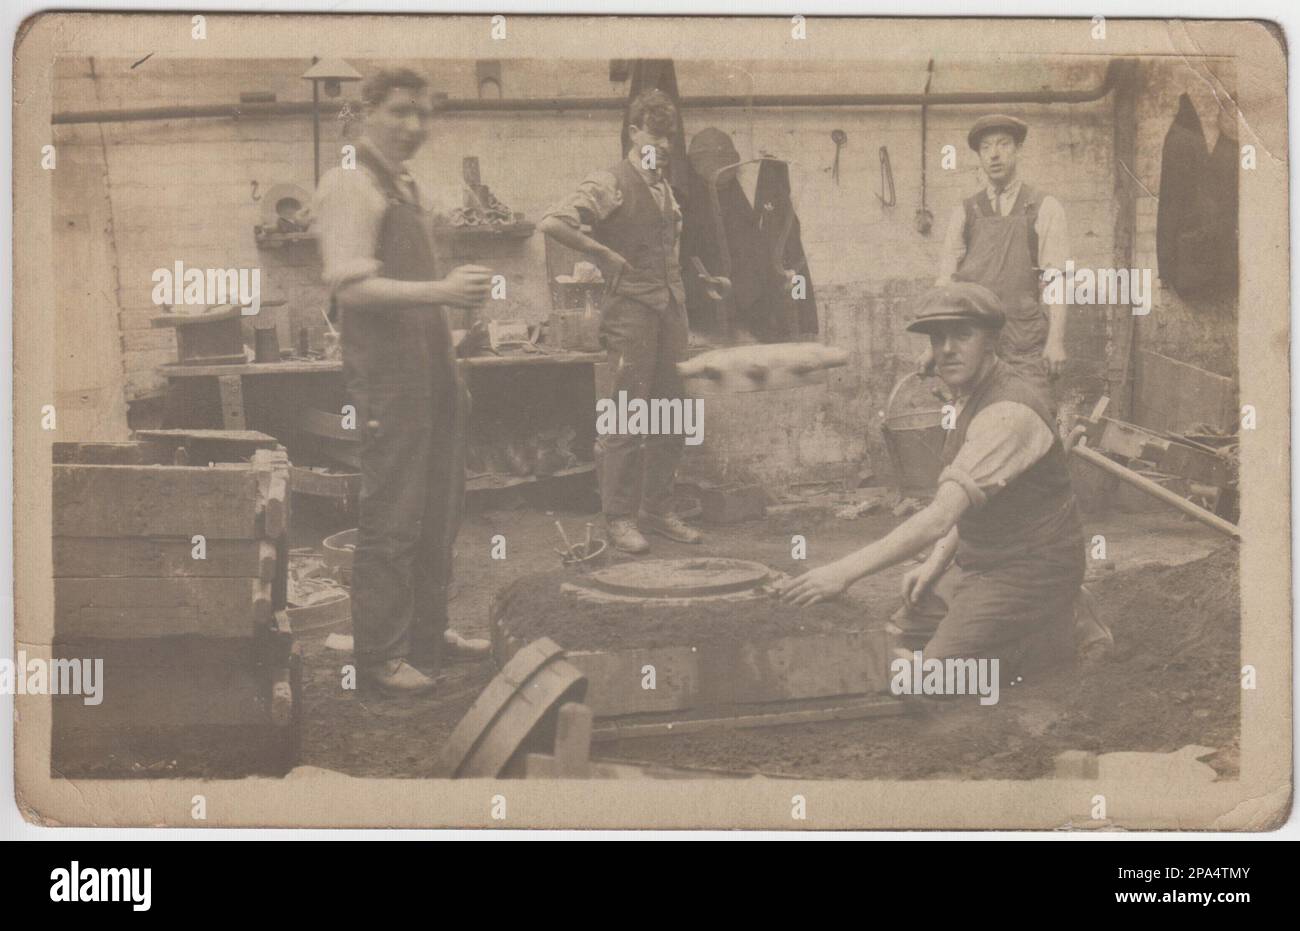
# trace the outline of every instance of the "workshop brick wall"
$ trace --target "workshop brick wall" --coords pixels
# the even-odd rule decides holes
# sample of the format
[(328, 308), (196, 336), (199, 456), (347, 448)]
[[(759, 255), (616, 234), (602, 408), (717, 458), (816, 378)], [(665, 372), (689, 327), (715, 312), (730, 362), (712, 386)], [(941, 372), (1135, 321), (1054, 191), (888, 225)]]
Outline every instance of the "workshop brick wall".
[[(782, 400), (772, 426), (790, 437), (774, 450), (738, 436), (730, 443), (719, 417), (710, 418), (710, 442), (695, 451), (695, 465), (707, 472), (782, 482), (807, 474), (853, 468), (861, 459), (879, 475), (888, 472), (877, 430), (888, 391), (921, 349), (920, 339), (900, 330), (910, 302), (932, 280), (949, 211), (979, 185), (976, 160), (963, 141), (970, 122), (983, 108), (940, 106), (929, 109), (927, 203), (935, 222), (928, 236), (916, 231), (915, 214), (920, 205), (920, 113), (916, 107), (686, 110), (687, 136), (712, 125), (731, 133), (743, 158), (765, 153), (794, 161), (793, 186), (826, 341), (850, 350), (853, 366), (833, 377), (830, 389), (803, 389)], [(252, 234), (263, 208), (253, 197), (286, 180), (310, 188), (312, 147), (309, 116), (266, 119), (204, 119), (56, 127), (56, 142), (101, 156), (112, 217), (122, 347), (124, 387), (129, 400), (160, 390), (156, 366), (175, 357), (173, 331), (151, 329), (150, 273), (179, 259), (194, 266), (262, 266), (264, 301), (285, 297), (291, 304), (282, 315), (282, 344), (302, 325), (318, 324), (325, 297), (311, 248), (257, 249)], [(616, 161), (621, 114), (614, 111), (444, 115), (412, 167), (419, 182), (442, 204), (457, 205), (462, 156), (479, 156), (482, 179), (500, 199), (534, 222), (590, 170)], [(1006, 107), (1031, 123), (1021, 177), (1055, 194), (1065, 204), (1078, 265), (1113, 265), (1116, 211), (1112, 100), (1093, 103)], [(134, 69), (125, 61), (59, 62), (55, 76), (59, 110), (236, 102), (241, 92), (274, 92), (280, 101), (310, 99), (304, 61), (171, 61), (154, 58)], [(683, 94), (919, 91), (925, 84), (925, 62), (854, 67), (814, 63), (795, 74), (764, 64), (677, 61), (677, 74)], [(1093, 87), (1104, 78), (1104, 60), (937, 63), (931, 91)], [(506, 97), (621, 95), (627, 85), (609, 83), (607, 61), (503, 63)], [(543, 319), (549, 310), (542, 236), (479, 258), (508, 276), (508, 298), (486, 308), (493, 318)], [(1082, 308), (1070, 316), (1068, 392), (1092, 396), (1104, 389), (1109, 311)], [(1146, 64), (1151, 97), (1140, 99), (1139, 175), (1145, 188), (1158, 189), (1158, 145), (1174, 112), (1166, 103), (1185, 83), (1175, 67)], [(1210, 325), (1198, 316), (1195, 327), (1171, 321), (1150, 343), (1200, 359), (1227, 324)], [(410, 62), (453, 98), (476, 96), (473, 62)], [(879, 204), (879, 148), (888, 146), (898, 203), (890, 209)], [(342, 140), (337, 122), (326, 119), (322, 135), (322, 169), (332, 164)], [(1139, 204), (1138, 254), (1154, 253), (1154, 207), (1147, 222)], [(775, 400), (768, 393), (728, 401), (742, 417)], [(831, 175), (834, 128), (847, 132), (837, 184)], [(942, 169), (939, 154), (946, 143), (956, 147), (956, 169)], [(1166, 297), (1170, 321), (1184, 312)]]

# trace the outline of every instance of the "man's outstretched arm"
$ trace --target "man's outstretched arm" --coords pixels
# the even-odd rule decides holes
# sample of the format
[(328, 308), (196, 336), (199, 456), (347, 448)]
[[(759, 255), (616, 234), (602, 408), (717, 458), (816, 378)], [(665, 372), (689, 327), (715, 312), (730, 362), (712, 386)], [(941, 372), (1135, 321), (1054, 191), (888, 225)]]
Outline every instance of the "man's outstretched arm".
[(961, 485), (955, 482), (943, 482), (931, 503), (882, 538), (834, 562), (804, 574), (786, 583), (781, 592), (783, 600), (801, 606), (809, 605), (836, 597), (860, 579), (896, 564), (948, 536), (970, 505), (970, 498)]

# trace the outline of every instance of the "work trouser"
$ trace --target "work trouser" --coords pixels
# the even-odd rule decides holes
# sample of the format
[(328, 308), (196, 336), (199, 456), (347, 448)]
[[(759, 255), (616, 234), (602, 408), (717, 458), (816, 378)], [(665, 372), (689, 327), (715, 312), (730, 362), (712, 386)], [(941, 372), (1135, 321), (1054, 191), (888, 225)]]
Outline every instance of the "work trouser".
[(1042, 348), (1038, 347), (1022, 352), (1000, 344), (997, 350), (998, 356), (1018, 374), (1036, 388), (1054, 410), (1058, 403)]
[(996, 349), (997, 355), (1019, 375), (1036, 388), (1054, 411), (1059, 403), (1044, 354), (1050, 325), (1047, 309), (1039, 303), (1025, 300), (1026, 307), (1019, 309), (1015, 315), (1008, 314), (1008, 319), (999, 333)]
[[(603, 308), (600, 332), (602, 346), (607, 350), (611, 376), (611, 398), (616, 405), (621, 391), (625, 391), (628, 399), (681, 399), (684, 389), (676, 365), (685, 359), (689, 336), (685, 309), (670, 297), (667, 309), (660, 311), (630, 299), (616, 298)], [(675, 473), (683, 451), (684, 435), (665, 434), (645, 436), (613, 433), (597, 436), (595, 451), (603, 511), (607, 517), (634, 516), (639, 510), (663, 514), (672, 491)]]
[(352, 595), (354, 654), (358, 665), (363, 667), (421, 651), (439, 660), (447, 621), (447, 596), (451, 570), (451, 552), (463, 505), (464, 477), (463, 442), (469, 395), (458, 386), (456, 401), (408, 393), (393, 385), (371, 389), (361, 414), (365, 428), (362, 440), (358, 538), (353, 560)]
[(1056, 552), (1043, 552), (993, 568), (970, 572), (953, 563), (914, 605), (905, 604), (892, 619), (899, 632), (896, 645), (908, 650), (921, 650), (925, 659), (998, 659), (1000, 675), (1007, 682), (1023, 671), (1070, 660), (1074, 649), (1074, 611), (1084, 573), (1082, 548), (1056, 547)]

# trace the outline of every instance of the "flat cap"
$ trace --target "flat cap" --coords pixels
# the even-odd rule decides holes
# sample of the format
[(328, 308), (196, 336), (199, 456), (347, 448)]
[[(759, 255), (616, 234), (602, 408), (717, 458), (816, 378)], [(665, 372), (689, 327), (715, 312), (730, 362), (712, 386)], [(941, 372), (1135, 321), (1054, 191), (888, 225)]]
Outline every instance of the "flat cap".
[(1021, 120), (1005, 114), (993, 114), (981, 117), (974, 124), (968, 134), (968, 145), (973, 150), (978, 151), (980, 139), (985, 133), (995, 130), (1007, 132), (1016, 140), (1017, 144), (1023, 143), (1028, 131), (1028, 124)]
[(955, 282), (934, 288), (921, 297), (912, 320), (905, 328), (911, 332), (928, 333), (943, 323), (963, 321), (992, 330), (1000, 329), (1006, 320), (999, 297), (987, 288), (972, 282)]

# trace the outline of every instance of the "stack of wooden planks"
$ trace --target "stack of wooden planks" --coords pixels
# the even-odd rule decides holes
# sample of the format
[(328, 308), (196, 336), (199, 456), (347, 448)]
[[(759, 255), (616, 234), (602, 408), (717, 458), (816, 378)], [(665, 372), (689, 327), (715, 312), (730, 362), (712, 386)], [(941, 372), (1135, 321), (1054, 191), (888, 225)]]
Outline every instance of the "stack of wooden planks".
[(54, 768), (67, 774), (233, 775), (285, 771), (293, 762), (298, 743), (300, 662), (286, 615), (290, 461), (272, 438), (247, 431), (155, 431), (132, 443), (55, 443), (53, 473), (54, 656), (103, 659), (102, 702), (90, 705), (74, 694), (54, 697), (52, 754)]

